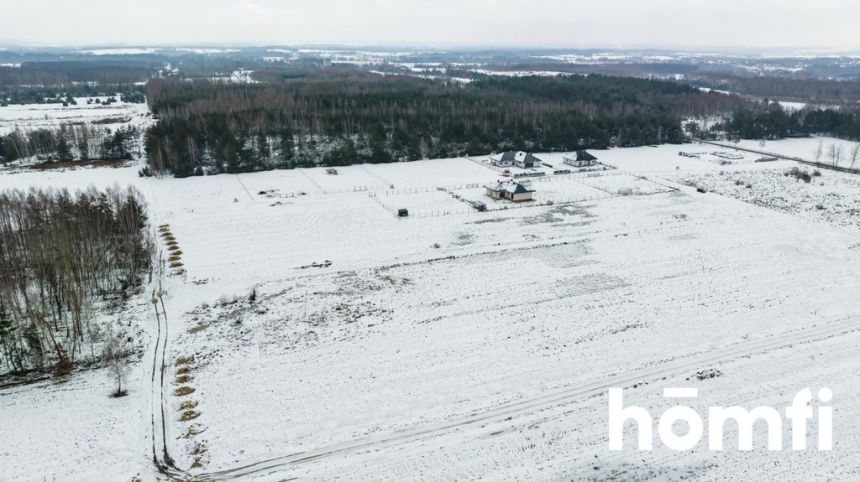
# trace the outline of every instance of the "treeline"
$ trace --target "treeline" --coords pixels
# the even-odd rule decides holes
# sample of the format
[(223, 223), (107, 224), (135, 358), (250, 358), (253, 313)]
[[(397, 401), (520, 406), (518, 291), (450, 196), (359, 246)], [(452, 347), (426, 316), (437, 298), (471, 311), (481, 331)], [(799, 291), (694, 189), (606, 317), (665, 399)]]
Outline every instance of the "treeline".
[(739, 110), (727, 119), (724, 125), (713, 127), (725, 131), (730, 138), (759, 139), (779, 139), (789, 137), (798, 137), (812, 135), (824, 135), (853, 140), (860, 140), (860, 110), (807, 109), (796, 111), (788, 111), (781, 109), (777, 104), (773, 104), (768, 108), (761, 110)]
[(716, 88), (722, 89), (741, 94), (764, 98), (801, 99), (814, 103), (855, 103), (860, 102), (860, 81), (823, 79), (803, 79), (772, 76), (734, 76), (725, 74), (711, 73), (702, 77), (709, 80), (708, 84)]
[(53, 88), (73, 88), (84, 85), (130, 85), (136, 82), (144, 82), (156, 74), (159, 67), (142, 65), (131, 65), (126, 61), (47, 61), (45, 62), (25, 62), (17, 67), (0, 66), (0, 86), (23, 86)]
[(96, 125), (76, 124), (62, 125), (56, 129), (38, 129), (30, 131), (16, 130), (4, 136), (0, 135), (0, 164), (22, 159), (32, 159), (44, 161), (87, 160), (120, 160), (129, 159), (142, 153), (141, 134), (138, 128), (132, 125), (113, 129)]
[(146, 229), (148, 220), (145, 203), (137, 190), (113, 188), (102, 191), (93, 189), (72, 194), (65, 190), (15, 190), (0, 192), (0, 355), (0, 366), (12, 372), (51, 368), (63, 371), (70, 369), (76, 361), (98, 359), (106, 327), (94, 315), (93, 304), (107, 298), (122, 298), (132, 289), (141, 285), (143, 276), (150, 267), (153, 245)]
[[(35, 89), (30, 88), (26, 89), (0, 90), (0, 107), (5, 107), (9, 105), (40, 104), (61, 104), (65, 107), (71, 105), (77, 105), (77, 97), (88, 97), (87, 104), (95, 103), (108, 105), (117, 102), (117, 94), (120, 101), (130, 103), (145, 103), (145, 95), (142, 87), (134, 86), (114, 86), (110, 88), (100, 89), (88, 85), (61, 91), (49, 88)], [(107, 97), (103, 102), (99, 97)]]
[(477, 154), (512, 149), (551, 151), (682, 142), (681, 117), (698, 114), (713, 102), (723, 102), (726, 96), (711, 95), (677, 83), (628, 78), (593, 76), (506, 78), (479, 80), (466, 85), (401, 77), (385, 77), (309, 80), (293, 74), (290, 80), (268, 84), (234, 85), (156, 79), (147, 83), (147, 102), (160, 121), (145, 134), (145, 148), (150, 167), (157, 173), (171, 172), (180, 177), (207, 172), (238, 172), (320, 165), (341, 165), (362, 162), (376, 163)]

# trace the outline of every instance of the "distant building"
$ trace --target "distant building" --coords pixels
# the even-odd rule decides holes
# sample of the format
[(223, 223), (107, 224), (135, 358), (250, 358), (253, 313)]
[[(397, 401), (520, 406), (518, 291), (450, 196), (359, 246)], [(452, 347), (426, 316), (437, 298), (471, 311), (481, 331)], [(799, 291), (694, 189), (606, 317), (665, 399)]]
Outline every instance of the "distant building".
[(518, 182), (514, 180), (500, 180), (493, 183), (485, 185), (487, 196), (493, 199), (507, 199), (515, 202), (530, 201), (534, 200), (534, 194), (535, 190), (531, 188), (529, 183)]
[(530, 153), (527, 153), (523, 151), (513, 152), (515, 151), (506, 151), (506, 152), (496, 155), (490, 157), (492, 164), (499, 167), (507, 167), (514, 166), (522, 168), (528, 168), (539, 167), (542, 161), (538, 158)]
[(584, 150), (576, 151), (576, 155), (572, 157), (570, 156), (563, 156), (563, 162), (574, 167), (586, 167), (594, 165), (597, 158)]

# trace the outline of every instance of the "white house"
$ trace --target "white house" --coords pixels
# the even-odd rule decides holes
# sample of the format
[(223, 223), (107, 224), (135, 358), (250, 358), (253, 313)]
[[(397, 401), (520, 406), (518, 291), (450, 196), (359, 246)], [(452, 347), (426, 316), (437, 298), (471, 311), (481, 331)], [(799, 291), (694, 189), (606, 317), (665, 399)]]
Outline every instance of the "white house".
[(500, 180), (493, 183), (485, 185), (487, 196), (493, 199), (507, 199), (516, 202), (533, 201), (535, 189), (531, 188), (530, 183), (524, 182), (518, 182), (515, 180)]
[(514, 166), (524, 168), (540, 167), (542, 161), (538, 158), (530, 153), (527, 153), (523, 151), (513, 152), (515, 151), (506, 151), (506, 152), (496, 155), (490, 157), (492, 164), (499, 167), (507, 167)]
[(568, 156), (563, 156), (563, 162), (574, 167), (586, 167), (594, 165), (597, 158), (584, 150), (579, 150), (574, 157)]

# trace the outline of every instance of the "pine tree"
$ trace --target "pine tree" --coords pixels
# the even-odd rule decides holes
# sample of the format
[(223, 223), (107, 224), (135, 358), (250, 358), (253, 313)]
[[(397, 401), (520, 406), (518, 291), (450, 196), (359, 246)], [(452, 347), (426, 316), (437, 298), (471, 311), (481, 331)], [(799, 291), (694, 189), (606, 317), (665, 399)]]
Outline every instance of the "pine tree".
[(292, 132), (285, 130), (281, 133), (280, 140), (280, 158), (284, 167), (290, 168), (295, 155), (295, 144)]
[(23, 369), (17, 359), (15, 347), (16, 339), (15, 341), (14, 326), (11, 317), (7, 311), (4, 303), (0, 299), (0, 347), (2, 347), (4, 355), (9, 365), (15, 370), (19, 371)]
[(62, 161), (67, 160), (72, 160), (72, 155), (70, 147), (65, 130), (66, 129), (62, 129), (59, 135), (56, 150), (57, 159)]

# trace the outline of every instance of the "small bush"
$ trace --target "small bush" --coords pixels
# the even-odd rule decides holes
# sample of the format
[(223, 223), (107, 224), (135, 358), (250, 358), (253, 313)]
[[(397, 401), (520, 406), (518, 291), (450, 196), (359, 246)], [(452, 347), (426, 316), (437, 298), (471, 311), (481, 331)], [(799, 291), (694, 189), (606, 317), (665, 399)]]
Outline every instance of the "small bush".
[(175, 262), (171, 262), (169, 265), (170, 268), (181, 268), (184, 266), (183, 263), (182, 263), (178, 261), (173, 261)]
[(176, 383), (181, 384), (185, 384), (190, 383), (193, 379), (190, 375), (184, 374), (182, 375), (178, 375), (176, 378)]
[(786, 176), (792, 176), (798, 180), (802, 180), (806, 183), (811, 183), (812, 177), (807, 171), (799, 169), (798, 167), (794, 167), (785, 173)]

